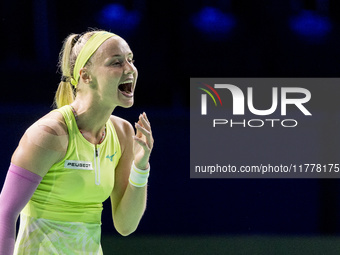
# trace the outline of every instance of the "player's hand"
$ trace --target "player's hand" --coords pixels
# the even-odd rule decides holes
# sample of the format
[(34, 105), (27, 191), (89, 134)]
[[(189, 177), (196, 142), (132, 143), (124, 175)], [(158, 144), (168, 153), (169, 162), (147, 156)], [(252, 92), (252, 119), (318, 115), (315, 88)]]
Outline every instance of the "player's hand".
[(134, 141), (134, 162), (137, 168), (142, 169), (147, 169), (149, 166), (149, 160), (151, 152), (153, 147), (154, 141), (152, 134), (151, 127), (150, 123), (145, 113), (145, 112), (142, 114), (140, 114), (139, 119), (137, 123), (135, 123), (136, 133), (137, 134), (133, 137)]

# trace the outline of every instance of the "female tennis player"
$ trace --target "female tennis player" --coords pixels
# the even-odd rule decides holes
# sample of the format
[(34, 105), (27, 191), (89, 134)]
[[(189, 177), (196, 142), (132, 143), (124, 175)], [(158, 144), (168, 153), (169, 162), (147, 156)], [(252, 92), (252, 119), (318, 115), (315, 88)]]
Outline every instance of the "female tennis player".
[[(103, 254), (100, 242), (102, 202), (111, 197), (113, 224), (118, 232), (125, 236), (135, 231), (145, 210), (147, 184), (150, 168), (149, 159), (154, 143), (150, 123), (145, 113), (141, 113), (135, 124), (136, 133), (130, 123), (118, 117), (111, 115), (116, 106), (129, 107), (133, 105), (137, 74), (132, 52), (125, 40), (114, 34), (104, 31), (91, 31), (80, 35), (72, 34), (65, 41), (60, 56), (60, 65), (62, 72), (62, 78), (55, 97), (57, 108), (40, 119), (27, 129), (12, 157), (11, 162), (0, 197), (0, 255), (27, 254)], [(17, 219), (20, 213), (19, 231), (15, 242)]]

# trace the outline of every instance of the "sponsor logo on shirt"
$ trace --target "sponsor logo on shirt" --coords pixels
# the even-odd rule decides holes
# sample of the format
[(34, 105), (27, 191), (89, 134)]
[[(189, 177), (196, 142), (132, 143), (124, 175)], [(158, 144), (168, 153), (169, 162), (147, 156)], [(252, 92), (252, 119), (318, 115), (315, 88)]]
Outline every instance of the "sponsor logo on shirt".
[(113, 162), (113, 155), (114, 157), (117, 152), (114, 153), (114, 154), (110, 156), (111, 155), (107, 155), (106, 158), (110, 159), (111, 162)]
[(93, 162), (83, 161), (69, 160), (65, 160), (64, 167), (64, 168), (69, 169), (86, 170), (93, 170), (92, 163)]

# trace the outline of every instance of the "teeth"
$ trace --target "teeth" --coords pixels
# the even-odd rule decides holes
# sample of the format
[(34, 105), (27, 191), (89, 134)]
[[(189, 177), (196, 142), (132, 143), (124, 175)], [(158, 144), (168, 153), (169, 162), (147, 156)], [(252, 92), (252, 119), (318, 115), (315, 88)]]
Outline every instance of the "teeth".
[(131, 83), (134, 81), (132, 80), (129, 80), (125, 81), (119, 84), (124, 84)]

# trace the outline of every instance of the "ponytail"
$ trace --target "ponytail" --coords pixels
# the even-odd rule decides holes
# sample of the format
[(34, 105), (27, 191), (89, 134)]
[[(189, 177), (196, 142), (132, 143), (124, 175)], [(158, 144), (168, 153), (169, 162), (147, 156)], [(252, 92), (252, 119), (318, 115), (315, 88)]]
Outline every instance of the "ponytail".
[(55, 107), (59, 108), (65, 105), (71, 104), (74, 101), (75, 95), (73, 88), (70, 82), (74, 65), (76, 59), (76, 55), (73, 48), (78, 39), (80, 35), (75, 34), (71, 34), (65, 40), (61, 51), (59, 57), (59, 67), (62, 73), (62, 79), (59, 85), (55, 95)]
[[(72, 34), (68, 36), (65, 40), (61, 51), (59, 55), (59, 67), (62, 74), (62, 78), (55, 95), (54, 105), (58, 108), (62, 107), (62, 106), (71, 104), (75, 99), (75, 94), (79, 88), (75, 89), (71, 83), (71, 80), (74, 80), (73, 74), (73, 70), (78, 56), (80, 52), (83, 47), (93, 34), (100, 31), (90, 31), (83, 34)], [(86, 64), (90, 64), (90, 60), (88, 60)]]
[(71, 104), (74, 100), (75, 96), (72, 88), (70, 82), (61, 81), (59, 84), (58, 88), (55, 95), (55, 104), (56, 108), (60, 108), (63, 106)]

